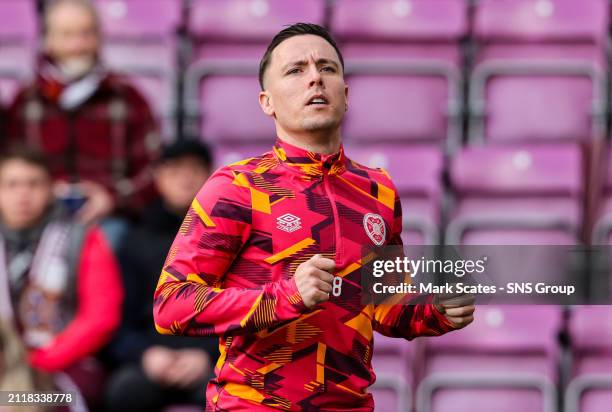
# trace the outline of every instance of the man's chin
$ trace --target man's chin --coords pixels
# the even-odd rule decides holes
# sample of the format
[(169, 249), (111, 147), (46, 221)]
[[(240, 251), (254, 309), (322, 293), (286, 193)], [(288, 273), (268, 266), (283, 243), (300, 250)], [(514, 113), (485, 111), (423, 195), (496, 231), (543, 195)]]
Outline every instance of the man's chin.
[(62, 73), (66, 78), (70, 80), (77, 79), (86, 75), (92, 70), (95, 65), (95, 58), (88, 57), (84, 58), (72, 59), (68, 60), (59, 64), (58, 65)]
[(302, 129), (306, 131), (315, 132), (327, 131), (337, 129), (341, 123), (336, 119), (328, 118), (326, 119), (309, 119), (305, 120), (302, 124)]

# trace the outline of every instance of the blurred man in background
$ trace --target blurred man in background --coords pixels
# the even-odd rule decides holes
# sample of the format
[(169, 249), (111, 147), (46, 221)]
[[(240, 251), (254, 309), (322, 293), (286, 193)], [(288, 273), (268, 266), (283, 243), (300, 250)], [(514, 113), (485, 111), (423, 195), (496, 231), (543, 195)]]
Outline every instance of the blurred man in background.
[[(9, 143), (26, 143), (32, 147), (38, 147), (50, 157), (52, 177), (62, 183), (57, 188), (59, 194), (66, 197), (82, 197), (84, 203), (75, 215), (81, 223), (88, 223), (108, 217), (118, 212), (134, 210), (147, 203), (152, 188), (149, 170), (150, 163), (155, 156), (159, 145), (157, 129), (148, 105), (140, 94), (123, 79), (105, 69), (100, 61), (101, 31), (96, 11), (87, 0), (56, 0), (48, 3), (44, 16), (44, 43), (35, 81), (19, 92), (10, 108), (8, 130)], [(120, 238), (122, 226), (117, 220), (106, 220), (101, 223), (112, 244), (116, 245)]]
[(151, 298), (166, 254), (196, 193), (211, 173), (212, 160), (208, 148), (194, 141), (180, 141), (164, 148), (159, 161), (154, 168), (154, 183), (162, 198), (146, 209), (142, 223), (129, 230), (119, 249), (119, 258), (123, 273), (126, 296), (122, 328), (110, 348), (115, 361), (122, 365), (108, 385), (108, 402), (110, 411), (156, 411), (169, 404), (184, 403), (204, 404), (205, 394), (202, 389), (210, 375), (218, 354), (216, 338), (175, 338), (157, 334), (153, 327), (153, 310)]
[(101, 231), (94, 227), (86, 227), (69, 219), (62, 204), (54, 202), (51, 177), (48, 164), (42, 155), (29, 149), (14, 149), (0, 159), (0, 318), (15, 325), (27, 350), (30, 365), (43, 373), (66, 372), (92, 403), (96, 402), (98, 387), (103, 371), (92, 357), (108, 341), (119, 324), (123, 293), (117, 264)]

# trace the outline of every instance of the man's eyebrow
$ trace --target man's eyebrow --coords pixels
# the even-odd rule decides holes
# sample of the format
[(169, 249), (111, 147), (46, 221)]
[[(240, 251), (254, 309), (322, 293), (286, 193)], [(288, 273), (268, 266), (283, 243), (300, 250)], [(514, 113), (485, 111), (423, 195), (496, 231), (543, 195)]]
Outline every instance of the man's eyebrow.
[[(282, 70), (285, 71), (290, 67), (302, 67), (307, 65), (309, 61), (305, 60), (300, 60), (298, 61), (294, 61), (287, 64), (283, 66)], [(316, 63), (319, 67), (321, 65), (328, 64), (333, 65), (336, 69), (340, 66), (334, 61), (329, 59), (323, 58), (321, 58), (316, 61)]]
[(317, 65), (329, 64), (334, 66), (337, 68), (339, 67), (337, 63), (333, 60), (323, 58), (317, 60)]
[(305, 60), (298, 60), (300, 61), (296, 61), (290, 62), (283, 66), (282, 69), (284, 71), (288, 69), (290, 67), (301, 66), (305, 66), (309, 63)]

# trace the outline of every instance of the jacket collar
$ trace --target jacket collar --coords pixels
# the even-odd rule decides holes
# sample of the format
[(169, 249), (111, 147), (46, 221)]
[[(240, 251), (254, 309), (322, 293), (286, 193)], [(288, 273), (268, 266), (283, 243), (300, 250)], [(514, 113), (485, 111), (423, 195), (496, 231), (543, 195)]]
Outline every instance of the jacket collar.
[(333, 154), (324, 154), (312, 152), (295, 146), (277, 138), (272, 151), (281, 164), (301, 174), (312, 177), (319, 177), (325, 174), (333, 175), (340, 174), (346, 170), (346, 159), (343, 146), (341, 143), (339, 151)]

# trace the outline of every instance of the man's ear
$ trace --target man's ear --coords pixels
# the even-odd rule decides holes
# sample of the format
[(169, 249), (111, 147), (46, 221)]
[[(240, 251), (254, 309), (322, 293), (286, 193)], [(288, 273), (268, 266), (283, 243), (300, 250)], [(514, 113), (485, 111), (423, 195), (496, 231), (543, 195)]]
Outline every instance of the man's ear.
[(262, 109), (265, 114), (271, 117), (274, 117), (275, 113), (273, 102), (272, 98), (266, 90), (259, 92), (259, 103)]
[(349, 89), (348, 85), (345, 84), (345, 111), (348, 111), (348, 101)]

